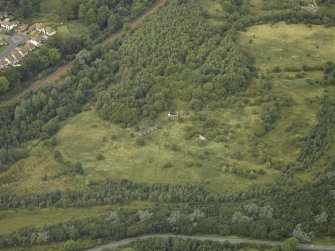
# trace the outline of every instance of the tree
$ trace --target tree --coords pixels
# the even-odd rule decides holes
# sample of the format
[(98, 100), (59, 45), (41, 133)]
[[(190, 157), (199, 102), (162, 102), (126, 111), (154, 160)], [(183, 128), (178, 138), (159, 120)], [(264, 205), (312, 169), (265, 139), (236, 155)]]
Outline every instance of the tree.
[(73, 240), (69, 240), (64, 243), (64, 247), (65, 251), (75, 251), (79, 250), (78, 244), (74, 241)]
[(298, 239), (294, 237), (287, 239), (282, 243), (281, 248), (282, 251), (295, 251), (299, 243)]
[(123, 31), (126, 32), (131, 30), (131, 24), (129, 23), (124, 23), (123, 27)]
[(98, 9), (97, 22), (101, 29), (104, 29), (107, 25), (110, 14), (110, 10), (109, 10), (108, 6), (102, 6)]
[(90, 38), (93, 39), (97, 38), (98, 35), (100, 30), (100, 26), (96, 23), (91, 23), (93, 24), (89, 25), (88, 30)]
[(78, 163), (75, 163), (74, 168), (74, 172), (78, 174), (83, 175), (84, 173), (84, 171), (81, 163), (80, 162), (76, 162)]
[(1, 76), (0, 79), (0, 93), (5, 93), (9, 88), (9, 82), (7, 78), (3, 76)]
[(114, 32), (120, 28), (120, 25), (119, 16), (115, 14), (111, 14), (108, 20), (108, 28), (110, 32)]
[(23, 18), (28, 18), (32, 15), (33, 11), (33, 6), (31, 1), (29, 0), (20, 0), (20, 6), (21, 16), (25, 17)]

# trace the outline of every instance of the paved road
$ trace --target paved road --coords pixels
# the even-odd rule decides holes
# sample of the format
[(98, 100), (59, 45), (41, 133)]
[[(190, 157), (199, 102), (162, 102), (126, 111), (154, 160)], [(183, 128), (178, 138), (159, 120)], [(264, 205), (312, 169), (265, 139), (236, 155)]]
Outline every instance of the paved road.
[(16, 34), (12, 36), (4, 36), (5, 40), (8, 42), (8, 46), (1, 52), (0, 53), (0, 59), (3, 59), (7, 57), (11, 52), (15, 50), (18, 45), (26, 43), (28, 39), (27, 35), (23, 34)]
[[(41, 80), (37, 81), (27, 88), (19, 93), (3, 101), (0, 101), (0, 107), (5, 106), (16, 103), (16, 102), (20, 101), (23, 96), (31, 91), (35, 91), (47, 85), (54, 84), (56, 83), (52, 81), (57, 80), (68, 72), (68, 71), (73, 65), (74, 61), (71, 61), (66, 65), (60, 68), (52, 74)], [(134, 28), (138, 27), (143, 21), (146, 17), (156, 12), (159, 8), (165, 4), (166, 0), (159, 0), (141, 16), (136, 19), (131, 23), (131, 27)], [(122, 31), (118, 31), (100, 43), (103, 45), (114, 42), (125, 33)]]
[[(271, 246), (276, 246), (281, 244), (281, 242), (267, 241), (230, 237), (220, 237), (198, 236), (174, 235), (170, 234), (164, 234), (160, 235), (145, 235), (137, 237), (124, 239), (119, 241), (114, 242), (87, 250), (85, 251), (101, 251), (105, 249), (110, 250), (116, 250), (121, 247), (129, 244), (137, 240), (143, 240), (148, 239), (154, 237), (159, 237), (166, 238), (173, 237), (182, 239), (186, 240), (188, 239), (204, 241), (213, 241), (222, 243), (227, 242), (234, 244), (257, 244)], [(298, 247), (299, 250), (304, 250), (325, 251), (335, 251), (335, 246), (310, 245), (308, 244), (299, 244)]]

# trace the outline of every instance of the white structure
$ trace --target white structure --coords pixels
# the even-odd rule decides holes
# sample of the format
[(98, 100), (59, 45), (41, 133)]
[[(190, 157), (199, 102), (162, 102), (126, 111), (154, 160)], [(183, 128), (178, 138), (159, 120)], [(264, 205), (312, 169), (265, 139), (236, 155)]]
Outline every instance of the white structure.
[(4, 59), (1, 59), (0, 62), (0, 69), (2, 69), (8, 66), (9, 63), (7, 63), (9, 62)]
[(17, 23), (8, 21), (2, 21), (1, 23), (1, 27), (9, 31), (15, 29), (13, 28), (17, 27)]
[(48, 26), (45, 30), (45, 34), (49, 36), (55, 35), (56, 34), (56, 30), (53, 29), (49, 27)]
[(28, 28), (28, 32), (30, 33), (37, 32), (41, 33), (45, 33), (45, 29), (42, 23), (36, 23), (32, 25)]
[(42, 43), (45, 39), (41, 36), (37, 36), (30, 39), (32, 40), (30, 42), (37, 47), (43, 46), (42, 45)]
[(204, 136), (200, 135), (199, 134), (199, 138), (202, 142), (203, 141), (207, 140)]
[(169, 112), (168, 115), (169, 118), (178, 118), (179, 117), (179, 113), (177, 112)]

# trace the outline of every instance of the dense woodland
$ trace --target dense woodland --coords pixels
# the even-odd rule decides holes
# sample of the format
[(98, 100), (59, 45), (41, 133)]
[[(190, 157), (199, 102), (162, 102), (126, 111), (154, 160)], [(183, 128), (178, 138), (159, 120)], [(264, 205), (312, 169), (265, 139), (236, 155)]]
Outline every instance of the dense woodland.
[[(100, 117), (124, 127), (136, 125), (144, 116), (154, 120), (161, 112), (173, 109), (176, 100), (187, 103), (191, 110), (200, 111), (208, 105), (221, 108), (226, 98), (243, 92), (251, 77), (256, 74), (252, 58), (236, 44), (237, 31), (253, 23), (285, 20), (295, 22), (334, 24), (334, 14), (326, 10), (334, 5), (323, 8), (322, 17), (330, 17), (325, 21), (317, 15), (307, 18), (299, 12), (287, 19), (293, 12), (292, 1), (270, 1), (264, 8), (291, 9), (280, 16), (263, 17), (259, 20), (243, 19), (247, 11), (243, 1), (224, 0), (231, 11), (228, 23), (218, 30), (210, 28), (206, 22), (206, 17), (194, 1), (182, 1), (172, 0), (156, 16), (150, 17), (137, 31), (129, 31), (126, 36), (116, 43), (105, 48), (96, 46), (89, 50), (84, 44), (72, 52), (78, 52), (72, 72), (54, 87), (47, 87), (35, 93), (27, 95), (18, 105), (0, 109), (0, 172), (7, 170), (13, 162), (30, 154), (19, 148), (22, 143), (35, 138), (48, 139), (56, 133), (66, 119), (80, 112), (85, 103), (94, 104)], [(160, 185), (138, 184), (127, 181), (114, 182), (108, 181), (90, 184), (82, 191), (57, 191), (46, 193), (18, 195), (10, 191), (0, 192), (0, 206), (2, 210), (13, 208), (62, 208), (85, 207), (98, 205), (125, 204), (135, 201), (151, 201), (157, 204), (151, 210), (120, 210), (94, 217), (80, 219), (41, 228), (27, 228), (10, 235), (0, 236), (0, 247), (29, 246), (61, 241), (87, 239), (116, 239), (148, 233), (216, 234), (227, 235), (233, 234), (262, 239), (281, 240), (293, 236), (303, 242), (309, 242), (314, 237), (334, 236), (335, 192), (334, 187), (335, 159), (326, 159), (326, 164), (310, 183), (299, 184), (293, 175), (313, 166), (330, 147), (335, 136), (334, 125), (334, 102), (331, 96), (322, 98), (322, 108), (319, 113), (318, 123), (302, 142), (302, 151), (294, 163), (286, 168), (282, 176), (272, 185), (255, 186), (247, 192), (234, 192), (227, 194), (216, 194), (208, 191), (200, 185)], [(138, 241), (131, 246), (138, 250), (156, 250), (160, 247), (164, 250), (205, 250), (209, 247), (218, 250), (235, 250), (240, 247), (222, 246), (218, 244), (155, 239), (148, 241)], [(114, 21), (102, 17), (102, 13), (110, 12), (115, 1), (78, 1), (71, 2), (67, 18), (89, 18), (91, 12), (97, 14), (93, 19), (103, 29)], [(261, 116), (264, 123), (257, 137), (267, 132), (277, 120), (280, 104), (291, 102), (282, 98), (271, 107), (266, 108)], [(41, 57), (48, 58), (49, 66), (59, 60), (62, 49), (51, 44), (49, 48), (44, 48), (38, 52)], [(333, 63), (329, 62), (321, 66), (324, 72), (323, 86), (334, 86), (335, 68)], [(136, 0), (128, 12), (119, 7), (118, 12), (131, 17), (140, 14), (144, 7), (135, 6)], [(8, 80), (15, 82), (25, 74), (14, 72), (5, 72)], [(28, 62), (21, 68), (26, 70), (28, 75), (38, 71)], [(82, 175), (82, 169), (74, 169), (74, 175)], [(245, 21), (238, 24), (239, 17)], [(50, 139), (46, 144), (53, 144)]]

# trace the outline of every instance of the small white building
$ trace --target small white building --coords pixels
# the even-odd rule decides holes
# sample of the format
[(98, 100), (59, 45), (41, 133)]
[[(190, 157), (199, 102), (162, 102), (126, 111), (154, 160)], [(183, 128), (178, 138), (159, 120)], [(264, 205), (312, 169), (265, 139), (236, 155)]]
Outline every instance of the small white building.
[(179, 117), (179, 113), (177, 112), (169, 112), (168, 115), (169, 118), (178, 118)]
[(199, 138), (202, 142), (203, 141), (207, 140), (204, 136), (200, 135), (199, 134)]

